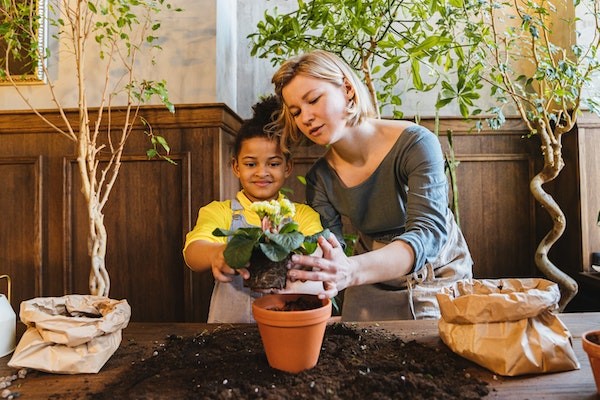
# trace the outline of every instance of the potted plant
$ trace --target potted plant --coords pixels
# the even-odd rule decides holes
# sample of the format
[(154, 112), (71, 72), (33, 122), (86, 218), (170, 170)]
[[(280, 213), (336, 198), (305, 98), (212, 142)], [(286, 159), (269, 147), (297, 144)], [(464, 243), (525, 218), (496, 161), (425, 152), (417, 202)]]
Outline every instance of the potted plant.
[[(164, 80), (155, 81), (146, 79), (138, 73), (142, 66), (154, 63), (153, 51), (160, 50), (157, 34), (161, 26), (158, 16), (167, 10), (180, 11), (165, 0), (76, 1), (64, 0), (0, 1), (0, 37), (5, 45), (0, 56), (0, 77), (13, 86), (20, 97), (54, 132), (68, 138), (74, 149), (81, 180), (81, 191), (86, 201), (88, 216), (88, 251), (91, 262), (89, 288), (92, 295), (109, 296), (110, 278), (105, 264), (107, 236), (104, 220), (104, 209), (119, 173), (126, 144), (135, 127), (143, 122), (150, 142), (147, 157), (161, 157), (168, 160), (169, 147), (165, 139), (152, 130), (141, 114), (141, 106), (154, 98), (174, 112)], [(60, 118), (58, 122), (50, 119), (36, 108), (26, 89), (19, 85), (21, 73), (12, 69), (15, 61), (40, 66), (49, 98), (58, 111)], [(69, 54), (73, 69), (76, 73), (75, 79), (59, 81), (48, 69), (48, 60), (57, 57), (42, 37), (41, 26), (51, 26), (53, 39)], [(65, 83), (74, 87), (70, 90), (78, 95), (78, 119), (70, 119), (57, 89)], [(99, 94), (99, 104), (91, 105), (88, 97), (96, 82), (100, 75), (100, 86), (94, 92)], [(116, 126), (110, 115), (118, 111), (124, 117), (121, 125)]]
[(292, 294), (270, 294), (257, 299), (253, 302), (252, 309), (254, 317), (257, 323), (269, 365), (273, 368), (292, 373), (297, 373), (314, 367), (318, 361), (328, 319), (331, 315), (332, 305), (331, 299), (318, 299), (315, 295)]
[[(392, 107), (394, 117), (401, 117), (402, 95), (410, 90), (423, 92), (437, 89), (436, 110), (455, 103), (464, 119), (485, 113), (492, 117), (476, 120), (476, 126), (481, 127), (484, 120), (495, 130), (504, 124), (506, 111), (517, 113), (532, 135), (539, 137), (544, 166), (530, 181), (530, 189), (533, 196), (550, 216), (553, 226), (535, 250), (535, 264), (544, 275), (559, 284), (561, 295), (559, 306), (562, 311), (579, 290), (576, 281), (549, 260), (548, 252), (565, 230), (566, 220), (561, 208), (542, 186), (557, 177), (564, 166), (562, 154), (562, 135), (572, 130), (584, 104), (593, 112), (600, 115), (600, 108), (594, 94), (585, 90), (600, 67), (597, 61), (597, 50), (600, 44), (600, 0), (577, 1), (559, 12), (552, 4), (544, 0), (533, 2), (454, 1), (442, 3), (389, 1), (381, 0), (369, 2), (333, 2), (326, 0), (317, 0), (310, 2), (299, 1), (297, 10), (283, 14), (265, 12), (265, 20), (258, 22), (256, 33), (248, 35), (252, 42), (252, 55), (270, 59), (274, 65), (297, 53), (316, 48), (324, 49), (336, 53), (362, 74), (376, 105)], [(564, 44), (557, 40), (557, 32), (574, 32), (576, 8), (593, 21), (594, 33), (586, 43)], [(489, 89), (493, 103), (490, 108), (482, 107), (482, 93)]]
[(582, 345), (584, 350), (588, 356), (596, 385), (598, 394), (600, 394), (600, 331), (597, 330), (585, 332), (582, 336)]
[(287, 199), (254, 202), (250, 208), (259, 215), (261, 222), (261, 227), (247, 227), (239, 228), (233, 231), (218, 228), (213, 231), (214, 236), (231, 236), (223, 253), (226, 261), (233, 269), (248, 268), (251, 274), (245, 285), (253, 289), (269, 289), (274, 288), (281, 289), (285, 288), (288, 270), (287, 265), (292, 254), (311, 254), (317, 249), (317, 237), (322, 236), (328, 237), (329, 231), (327, 230), (307, 237), (298, 231), (298, 225), (293, 219), (295, 212), (295, 208), (292, 202)]

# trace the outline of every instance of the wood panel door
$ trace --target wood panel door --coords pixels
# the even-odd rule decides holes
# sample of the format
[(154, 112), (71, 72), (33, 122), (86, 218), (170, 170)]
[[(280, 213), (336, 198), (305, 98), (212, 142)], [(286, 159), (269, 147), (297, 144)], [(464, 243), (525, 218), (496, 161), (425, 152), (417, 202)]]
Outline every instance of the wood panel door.
[[(192, 273), (184, 263), (182, 252), (185, 235), (194, 225), (199, 207), (215, 199), (219, 199), (236, 190), (224, 157), (242, 120), (224, 104), (178, 105), (174, 115), (158, 107), (144, 107), (142, 114), (169, 143), (176, 166), (161, 160), (148, 160), (145, 154), (149, 145), (141, 125), (136, 127), (128, 142), (119, 175), (104, 212), (108, 237), (106, 265), (111, 279), (110, 298), (126, 298), (132, 307), (132, 321), (161, 322), (206, 321), (213, 282), (210, 273)], [(88, 252), (88, 221), (85, 201), (80, 192), (80, 179), (71, 142), (51, 131), (32, 112), (0, 112), (0, 183), (5, 190), (0, 192), (0, 205), (5, 214), (0, 226), (0, 274), (8, 274), (13, 279), (11, 305), (18, 312), (20, 303), (24, 300), (40, 296), (59, 296), (75, 293), (87, 294), (90, 263)], [(59, 121), (56, 111), (48, 111), (44, 114), (54, 121)], [(77, 118), (75, 111), (68, 111), (69, 118)], [(119, 119), (117, 111), (112, 118)]]

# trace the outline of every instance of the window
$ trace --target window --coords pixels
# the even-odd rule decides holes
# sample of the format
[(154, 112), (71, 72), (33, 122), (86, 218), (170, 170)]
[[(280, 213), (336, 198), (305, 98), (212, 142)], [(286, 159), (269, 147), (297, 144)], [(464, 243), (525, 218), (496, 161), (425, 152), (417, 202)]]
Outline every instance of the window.
[[(44, 69), (46, 40), (47, 36), (47, 0), (14, 0), (5, 5), (0, 5), (0, 84), (8, 84), (8, 80), (4, 74), (6, 61), (8, 64), (8, 68), (15, 81), (20, 84), (43, 83), (45, 79)], [(15, 56), (7, 52), (8, 44), (6, 38), (6, 30), (13, 29), (8, 22), (9, 15), (13, 16), (19, 13), (23, 28), (19, 31), (25, 36), (31, 25), (37, 38), (36, 42), (32, 44), (35, 48), (24, 46), (19, 51), (19, 56)], [(32, 13), (36, 17), (33, 25), (28, 23), (30, 14), (26, 11), (28, 5), (31, 5)], [(31, 50), (35, 50), (39, 57), (31, 57)], [(11, 21), (15, 21), (15, 18), (11, 17)], [(8, 10), (7, 7), (13, 7)]]

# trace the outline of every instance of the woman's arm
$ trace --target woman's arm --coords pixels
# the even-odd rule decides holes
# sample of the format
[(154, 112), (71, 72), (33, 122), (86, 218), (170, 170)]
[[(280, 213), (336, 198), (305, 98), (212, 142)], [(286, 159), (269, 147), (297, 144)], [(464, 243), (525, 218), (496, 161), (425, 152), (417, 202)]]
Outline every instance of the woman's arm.
[[(348, 287), (392, 280), (400, 278), (410, 272), (414, 259), (414, 252), (408, 244), (402, 241), (395, 241), (379, 249), (351, 257), (347, 257), (335, 236), (331, 235), (329, 239), (319, 238), (319, 245), (323, 253), (323, 258), (317, 257), (296, 255), (292, 256), (293, 267), (288, 274), (291, 281), (298, 280), (323, 281), (324, 291), (318, 294), (322, 298), (336, 296), (338, 292)], [(312, 267), (312, 270), (302, 270), (306, 267)]]
[(406, 137), (407, 143), (403, 146), (402, 153), (397, 156), (396, 175), (406, 177), (408, 188), (407, 195), (405, 232), (396, 238), (410, 244), (415, 254), (414, 270), (420, 270), (425, 263), (436, 258), (447, 239), (447, 218), (449, 218), (448, 201), (448, 186), (444, 168), (444, 158), (438, 138), (432, 133), (426, 129), (421, 127), (418, 132), (412, 133)]

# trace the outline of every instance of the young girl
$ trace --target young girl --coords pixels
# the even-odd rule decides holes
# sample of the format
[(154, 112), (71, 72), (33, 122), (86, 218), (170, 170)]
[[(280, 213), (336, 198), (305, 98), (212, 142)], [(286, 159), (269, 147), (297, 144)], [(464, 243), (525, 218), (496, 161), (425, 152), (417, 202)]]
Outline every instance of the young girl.
[[(244, 122), (237, 135), (233, 148), (232, 171), (239, 179), (242, 189), (234, 199), (223, 201), (214, 201), (199, 210), (197, 222), (193, 230), (187, 234), (183, 252), (186, 263), (193, 271), (202, 271), (211, 268), (215, 283), (207, 322), (232, 323), (254, 322), (251, 311), (251, 305), (254, 299), (263, 294), (251, 291), (243, 285), (243, 279), (249, 278), (249, 271), (245, 269), (234, 270), (225, 261), (223, 254), (227, 241), (227, 237), (216, 237), (211, 234), (215, 228), (229, 229), (233, 230), (249, 225), (260, 226), (259, 216), (249, 208), (252, 203), (258, 201), (267, 201), (282, 198), (280, 191), (286, 179), (291, 173), (293, 165), (289, 151), (283, 152), (278, 138), (271, 138), (263, 128), (269, 123), (274, 112), (280, 109), (279, 102), (275, 96), (270, 96), (255, 105), (253, 118)], [(296, 210), (294, 219), (299, 225), (299, 231), (306, 235), (310, 235), (320, 232), (322, 228), (318, 214), (306, 205), (294, 203)]]
[[(317, 161), (307, 175), (307, 201), (321, 216), (323, 226), (335, 233), (329, 240), (319, 239), (324, 258), (309, 256), (293, 256), (297, 268), (287, 274), (292, 279), (323, 281), (325, 290), (319, 295), (332, 297), (345, 288), (342, 316), (343, 320), (373, 320), (440, 317), (435, 294), (441, 287), (472, 276), (472, 259), (462, 234), (448, 206), (447, 185), (442, 151), (437, 137), (425, 128), (408, 121), (377, 119), (366, 88), (347, 64), (331, 53), (318, 50), (291, 59), (284, 63), (274, 75), (272, 81), (283, 104), (282, 113), (272, 126), (285, 143), (290, 138), (296, 140), (303, 135), (315, 143), (328, 147), (325, 155)], [(342, 236), (342, 216), (347, 216), (355, 228), (373, 241), (372, 251), (346, 258), (340, 243)]]

